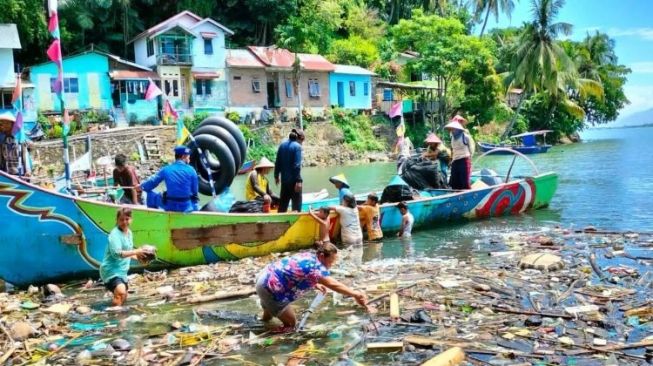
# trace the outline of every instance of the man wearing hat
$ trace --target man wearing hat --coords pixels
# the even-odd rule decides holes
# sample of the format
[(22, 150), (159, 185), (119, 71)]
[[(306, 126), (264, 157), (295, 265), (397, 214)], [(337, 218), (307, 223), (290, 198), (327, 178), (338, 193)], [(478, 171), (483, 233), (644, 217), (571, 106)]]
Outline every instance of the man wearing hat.
[(266, 176), (274, 167), (273, 163), (264, 156), (255, 167), (255, 169), (251, 171), (246, 182), (245, 189), (246, 201), (252, 201), (258, 198), (262, 198), (264, 202), (264, 206), (268, 206), (274, 201), (278, 201), (278, 197), (271, 192), (268, 180)]
[(456, 116), (452, 121), (445, 125), (445, 129), (449, 131), (451, 135), (452, 155), (451, 173), (449, 183), (452, 189), (470, 189), (471, 165), (471, 159), (475, 150), (475, 143), (471, 136), (460, 122), (459, 116)]
[(330, 177), (329, 180), (338, 190), (339, 194), (339, 199), (340, 205), (345, 205), (343, 200), (345, 196), (349, 194), (353, 196), (353, 194), (349, 188), (350, 188), (345, 176), (343, 173), (338, 174), (338, 175)]
[(185, 146), (181, 145), (174, 148), (175, 158), (175, 162), (162, 168), (159, 172), (140, 185), (143, 191), (150, 192), (155, 188), (163, 181), (165, 181), (167, 191), (163, 193), (162, 202), (163, 207), (166, 211), (189, 212), (198, 210), (198, 179), (197, 172), (189, 165), (191, 150)]

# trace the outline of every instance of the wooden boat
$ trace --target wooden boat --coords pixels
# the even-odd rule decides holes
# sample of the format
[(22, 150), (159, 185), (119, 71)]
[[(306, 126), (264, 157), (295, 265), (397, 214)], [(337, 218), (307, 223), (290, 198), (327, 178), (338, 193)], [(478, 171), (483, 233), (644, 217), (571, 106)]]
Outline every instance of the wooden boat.
[[(69, 196), (46, 190), (0, 172), (0, 220), (6, 224), (2, 231), (2, 254), (0, 258), (0, 278), (19, 286), (49, 282), (78, 277), (96, 276), (106, 247), (108, 233), (115, 225), (115, 216), (118, 205)], [(270, 253), (310, 248), (320, 232), (317, 223), (306, 213), (260, 214), (232, 214), (201, 212), (186, 214), (134, 207), (132, 229), (136, 247), (147, 244), (157, 247), (156, 268), (187, 266), (266, 255)], [(504, 184), (465, 191), (432, 191), (433, 196), (408, 202), (409, 208), (415, 218), (414, 229), (428, 228), (455, 220), (469, 220), (519, 213), (548, 206), (557, 188), (558, 177), (554, 172), (527, 177), (521, 177)], [(381, 205), (381, 225), (384, 232), (393, 233), (400, 229), (401, 217), (394, 204)], [(334, 216), (332, 234), (337, 235), (337, 221)]]
[(243, 164), (240, 169), (239, 169), (237, 174), (240, 175), (248, 173), (254, 169), (255, 165), (255, 160), (250, 160), (243, 163)]
[[(483, 142), (478, 143), (480, 149), (483, 153), (498, 149), (491, 154), (502, 154), (507, 155), (512, 153), (498, 148), (505, 148), (514, 150), (523, 154), (529, 154), (546, 153), (552, 146), (546, 143), (546, 134), (552, 132), (551, 130), (542, 130), (540, 131), (529, 132), (511, 136), (511, 138), (521, 139), (522, 143), (520, 144), (494, 144)], [(543, 144), (537, 144), (534, 136), (543, 135)]]

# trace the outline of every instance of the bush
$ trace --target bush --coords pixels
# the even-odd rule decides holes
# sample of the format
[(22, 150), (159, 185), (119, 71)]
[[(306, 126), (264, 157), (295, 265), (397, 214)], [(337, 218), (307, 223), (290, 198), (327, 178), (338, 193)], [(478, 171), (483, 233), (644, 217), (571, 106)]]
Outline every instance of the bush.
[(235, 111), (230, 111), (226, 113), (226, 118), (233, 122), (237, 124), (241, 122), (240, 121), (241, 117), (239, 113)]
[(48, 138), (53, 139), (58, 138), (62, 138), (63, 134), (63, 127), (60, 125), (54, 125), (47, 133)]
[(209, 117), (209, 113), (205, 112), (200, 112), (192, 115), (187, 115), (183, 117), (183, 122), (185, 126), (191, 133), (196, 130), (198, 126), (202, 121), (208, 117)]
[(333, 109), (333, 123), (344, 133), (345, 143), (357, 151), (379, 151), (384, 149), (383, 145), (374, 135), (370, 118), (364, 114), (357, 115), (353, 112), (345, 111), (341, 109)]
[(262, 129), (255, 132), (244, 125), (239, 125), (239, 127), (242, 132), (245, 139), (248, 144), (247, 155), (247, 159), (257, 160), (264, 156), (274, 162), (276, 158), (276, 146), (272, 144), (266, 139), (264, 134), (266, 130)]

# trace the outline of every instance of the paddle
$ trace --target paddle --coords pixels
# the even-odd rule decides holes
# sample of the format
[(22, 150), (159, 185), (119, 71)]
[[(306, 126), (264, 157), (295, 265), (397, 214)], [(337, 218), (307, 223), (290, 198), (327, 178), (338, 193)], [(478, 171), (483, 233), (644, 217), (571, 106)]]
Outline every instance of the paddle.
[(307, 310), (303, 313), (301, 321), (297, 324), (296, 330), (299, 331), (303, 330), (304, 327), (307, 320), (311, 313), (313, 313), (326, 296), (326, 294), (325, 294), (320, 291), (319, 290), (316, 296)]

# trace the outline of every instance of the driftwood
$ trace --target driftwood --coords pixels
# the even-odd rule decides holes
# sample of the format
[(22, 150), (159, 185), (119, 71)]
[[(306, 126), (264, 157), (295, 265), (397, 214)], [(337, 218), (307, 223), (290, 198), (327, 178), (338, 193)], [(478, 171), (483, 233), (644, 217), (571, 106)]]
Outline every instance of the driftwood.
[(188, 298), (188, 303), (194, 304), (199, 303), (232, 298), (237, 297), (242, 297), (249, 296), (255, 293), (255, 288), (247, 288), (243, 290), (233, 291), (219, 291), (213, 294), (209, 295), (201, 295)]
[(465, 360), (465, 353), (461, 348), (457, 347), (453, 347), (441, 353), (422, 364), (422, 366), (453, 366), (458, 365)]
[(415, 284), (408, 285), (400, 288), (392, 292), (387, 293), (376, 297), (368, 301), (367, 304), (370, 305), (379, 301), (389, 296), (393, 293), (398, 293), (403, 291), (414, 287), (418, 285), (418, 283), (413, 283)]

